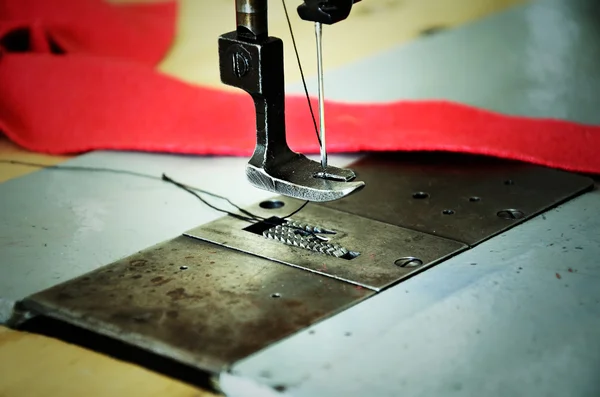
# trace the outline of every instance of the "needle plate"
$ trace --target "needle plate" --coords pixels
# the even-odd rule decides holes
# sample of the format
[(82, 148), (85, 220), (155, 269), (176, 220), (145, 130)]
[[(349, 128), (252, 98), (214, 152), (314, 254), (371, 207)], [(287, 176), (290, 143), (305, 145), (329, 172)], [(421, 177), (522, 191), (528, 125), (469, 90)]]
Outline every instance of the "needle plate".
[[(316, 225), (324, 229), (335, 231), (335, 234), (318, 235), (329, 239), (328, 244), (344, 248), (355, 254), (348, 258), (342, 258), (296, 244), (291, 240), (287, 242), (265, 237), (262, 230), (259, 234), (248, 231), (248, 223), (233, 217), (224, 217), (189, 231), (185, 235), (239, 251), (344, 281), (376, 291), (380, 290), (404, 278), (417, 271), (434, 264), (466, 248), (461, 243), (327, 208), (315, 205), (309, 205), (291, 219), (299, 224)], [(294, 199), (281, 197), (246, 209), (264, 217), (276, 216), (283, 217), (292, 209), (300, 206), (302, 202)], [(266, 230), (274, 226), (272, 221), (265, 225)], [(312, 236), (308, 235), (302, 238), (310, 242)], [(323, 244), (317, 240), (314, 244)]]

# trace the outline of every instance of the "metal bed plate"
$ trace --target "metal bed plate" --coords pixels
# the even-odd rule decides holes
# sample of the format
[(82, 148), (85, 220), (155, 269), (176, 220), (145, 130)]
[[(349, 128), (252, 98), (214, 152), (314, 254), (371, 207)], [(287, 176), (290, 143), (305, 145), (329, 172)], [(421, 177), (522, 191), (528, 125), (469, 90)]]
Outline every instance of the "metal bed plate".
[(472, 246), (569, 199), (576, 195), (592, 188), (594, 182), (589, 178), (557, 170), (515, 162), (470, 156), (436, 153), (383, 154), (366, 158), (352, 166), (359, 179), (366, 182), (366, 186), (360, 193), (338, 201), (322, 204), (327, 207), (408, 228), (459, 241)]
[(600, 362), (600, 216), (600, 190), (585, 194), (452, 258), (333, 317), (237, 363), (222, 379), (221, 386), (225, 394), (238, 397), (255, 396), (247, 386), (255, 382), (288, 391), (293, 397), (434, 396), (470, 397), (539, 396), (600, 396), (599, 366)]
[(23, 308), (34, 313), (61, 320), (142, 348), (168, 358), (213, 373), (234, 362), (345, 308), (373, 294), (371, 291), (328, 278), (321, 277), (273, 262), (182, 236), (150, 248), (80, 277), (29, 297), (21, 303)]
[[(302, 248), (289, 245), (243, 230), (248, 226), (247, 222), (231, 217), (224, 217), (189, 231), (185, 235), (222, 246), (344, 281), (376, 291), (380, 290), (412, 274), (438, 262), (466, 248), (464, 244), (358, 216), (314, 205), (308, 205), (300, 212), (293, 216), (293, 220), (336, 231), (336, 235), (330, 235), (330, 242), (341, 245), (352, 251), (360, 252), (359, 256), (349, 260), (318, 253)], [(297, 208), (303, 202), (283, 197), (278, 198), (247, 208), (250, 212), (264, 216), (273, 215), (284, 218), (291, 208)], [(420, 264), (413, 267), (402, 267), (400, 258), (417, 258)], [(278, 209), (263, 209), (259, 206), (265, 203), (277, 203)]]

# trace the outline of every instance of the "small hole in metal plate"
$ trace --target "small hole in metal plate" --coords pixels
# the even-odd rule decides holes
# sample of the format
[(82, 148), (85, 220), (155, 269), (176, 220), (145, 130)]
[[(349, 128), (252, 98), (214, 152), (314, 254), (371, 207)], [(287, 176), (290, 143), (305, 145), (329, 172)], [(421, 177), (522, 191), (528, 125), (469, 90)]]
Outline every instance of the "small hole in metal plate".
[(271, 293), (271, 298), (280, 298), (281, 296), (281, 294), (279, 293), (273, 293), (272, 295)]
[(473, 196), (469, 198), (469, 201), (472, 202), (477, 202), (481, 201), (481, 198), (477, 196)]
[(282, 207), (286, 204), (282, 201), (278, 200), (267, 200), (262, 202), (258, 205), (262, 208), (267, 209), (277, 209)]
[(513, 185), (515, 184), (514, 180), (510, 179), (508, 179), (504, 181), (504, 184), (507, 185)]
[(187, 270), (188, 268), (188, 266), (180, 266), (180, 270)]
[(416, 192), (411, 196), (415, 199), (425, 199), (429, 197), (429, 194), (425, 192)]
[(446, 209), (442, 211), (442, 214), (447, 215), (451, 215), (455, 214), (455, 211), (451, 209)]
[(396, 266), (408, 268), (417, 267), (423, 264), (423, 261), (418, 258), (414, 257), (404, 257), (397, 259), (394, 263)]
[(521, 219), (525, 217), (525, 213), (524, 212), (517, 209), (506, 209), (497, 212), (497, 216), (500, 218), (510, 220)]

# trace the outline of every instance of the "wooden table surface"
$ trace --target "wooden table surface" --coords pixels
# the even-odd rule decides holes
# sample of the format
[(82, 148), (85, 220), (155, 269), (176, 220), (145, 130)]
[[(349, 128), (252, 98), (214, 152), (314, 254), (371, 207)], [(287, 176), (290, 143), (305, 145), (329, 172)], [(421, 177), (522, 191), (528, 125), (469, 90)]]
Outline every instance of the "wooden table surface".
[[(215, 396), (210, 393), (169, 378), (141, 367), (47, 337), (14, 331), (0, 326), (0, 397), (43, 396), (54, 395), (78, 397), (84, 395), (96, 397), (105, 396)], [(326, 70), (361, 58), (415, 38), (432, 29), (455, 27), (526, 0), (367, 0), (356, 6), (349, 19), (334, 26), (324, 28), (324, 65)], [(220, 84), (218, 72), (217, 36), (234, 28), (234, 4), (232, 0), (211, 1), (210, 7), (206, 7), (206, 2), (197, 0), (180, 0), (177, 33), (173, 46), (159, 67), (161, 71), (188, 82), (229, 89)], [(312, 24), (298, 20), (294, 8), (301, 2), (287, 0), (294, 32), (305, 73), (310, 76), (315, 74), (316, 59)], [(291, 82), (299, 80), (299, 75), (281, 2), (270, 1), (270, 34), (282, 38), (286, 44), (286, 81)], [(25, 161), (51, 165), (67, 160), (69, 156), (51, 156), (30, 152), (12, 143), (4, 136), (0, 134), (0, 159)], [(31, 167), (0, 163), (0, 183), (36, 170)], [(115, 3), (157, 1), (162, 0), (107, 0)]]

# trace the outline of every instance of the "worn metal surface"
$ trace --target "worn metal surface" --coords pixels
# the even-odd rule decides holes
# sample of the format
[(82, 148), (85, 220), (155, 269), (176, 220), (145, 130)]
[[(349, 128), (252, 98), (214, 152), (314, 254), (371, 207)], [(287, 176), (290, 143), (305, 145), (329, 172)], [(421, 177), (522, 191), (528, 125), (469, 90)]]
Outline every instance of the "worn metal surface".
[[(324, 228), (336, 231), (336, 235), (327, 235), (329, 242), (360, 253), (357, 257), (349, 260), (314, 252), (301, 247), (291, 246), (244, 230), (249, 224), (233, 217), (224, 217), (184, 233), (189, 236), (275, 261), (378, 291), (410, 275), (466, 248), (463, 244), (449, 240), (315, 205), (309, 205), (290, 219), (308, 224), (318, 225)], [(301, 204), (298, 200), (282, 197), (277, 199), (286, 205), (278, 208), (262, 208), (259, 204), (245, 209), (264, 217), (275, 216), (282, 217)], [(403, 257), (418, 257), (422, 262), (419, 266), (401, 267), (394, 262)]]
[[(194, 197), (168, 183), (121, 174), (48, 169), (0, 184), (0, 295), (0, 323), (5, 322), (10, 315), (14, 302), (35, 293), (79, 276), (153, 245), (170, 239), (196, 226), (221, 217), (221, 213), (203, 205)], [(107, 167), (160, 176), (163, 172), (179, 181), (231, 198), (235, 203), (244, 206), (269, 198), (271, 193), (256, 189), (247, 183), (243, 170), (248, 159), (183, 156), (160, 154), (112, 152), (92, 152), (67, 161), (67, 165), (81, 167)], [(335, 155), (331, 159), (341, 165), (350, 164), (356, 157)], [(161, 217), (157, 228), (157, 215)]]
[(367, 183), (367, 187), (361, 193), (336, 202), (321, 204), (326, 207), (425, 232), (473, 245), (500, 232), (590, 188), (594, 184), (591, 179), (573, 174), (547, 168), (512, 162), (447, 154), (384, 154), (361, 160), (353, 166), (359, 177)]
[(214, 372), (274, 342), (345, 308), (372, 294), (368, 289), (359, 289), (346, 283), (294, 269), (290, 267), (182, 236), (148, 249), (70, 281), (33, 295), (23, 302), (25, 308), (103, 334), (207, 371)]
[(596, 397), (600, 395), (600, 260), (600, 190), (585, 194), (456, 256), (333, 317), (243, 360), (233, 367), (234, 380), (226, 376), (221, 386), (232, 397), (254, 396), (242, 387), (233, 395), (235, 380), (241, 378), (275, 387), (295, 397), (336, 397), (457, 396), (517, 397), (546, 396)]

